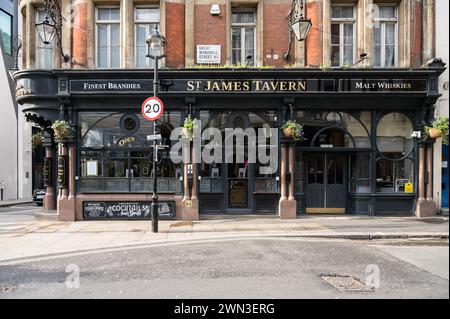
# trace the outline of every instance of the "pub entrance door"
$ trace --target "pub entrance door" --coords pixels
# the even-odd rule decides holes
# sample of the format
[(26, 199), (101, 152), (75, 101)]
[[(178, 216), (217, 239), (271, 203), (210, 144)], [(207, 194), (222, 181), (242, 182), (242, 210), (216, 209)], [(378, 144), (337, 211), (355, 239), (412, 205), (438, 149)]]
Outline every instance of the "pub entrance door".
[(330, 153), (321, 154), (311, 154), (306, 157), (306, 192), (307, 196), (306, 203), (306, 213), (345, 213), (346, 209), (347, 190), (346, 171), (347, 155), (340, 153)]

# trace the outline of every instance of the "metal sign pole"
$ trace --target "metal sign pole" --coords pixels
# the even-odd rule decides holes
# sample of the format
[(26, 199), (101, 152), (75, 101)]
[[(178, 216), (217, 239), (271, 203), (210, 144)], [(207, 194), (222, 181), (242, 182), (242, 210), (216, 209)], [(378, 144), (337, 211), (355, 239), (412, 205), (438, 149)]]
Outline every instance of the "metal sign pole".
[[(152, 228), (152, 232), (157, 233), (158, 231), (158, 207), (157, 184), (157, 168), (156, 164), (157, 160), (157, 149), (156, 138), (153, 141), (153, 150), (154, 154), (153, 159), (153, 170), (154, 174), (153, 183), (153, 190), (151, 208)], [(158, 67), (158, 58), (159, 57), (155, 56), (154, 77), (153, 88), (154, 96), (157, 97)], [(156, 135), (156, 120), (153, 120), (154, 126), (153, 134)]]

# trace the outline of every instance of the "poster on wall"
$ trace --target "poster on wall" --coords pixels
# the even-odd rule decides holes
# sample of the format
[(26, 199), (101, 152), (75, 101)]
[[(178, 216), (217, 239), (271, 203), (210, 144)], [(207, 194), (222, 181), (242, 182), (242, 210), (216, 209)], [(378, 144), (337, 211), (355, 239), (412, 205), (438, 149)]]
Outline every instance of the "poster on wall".
[(96, 160), (90, 160), (86, 162), (86, 175), (89, 176), (98, 176), (98, 161)]

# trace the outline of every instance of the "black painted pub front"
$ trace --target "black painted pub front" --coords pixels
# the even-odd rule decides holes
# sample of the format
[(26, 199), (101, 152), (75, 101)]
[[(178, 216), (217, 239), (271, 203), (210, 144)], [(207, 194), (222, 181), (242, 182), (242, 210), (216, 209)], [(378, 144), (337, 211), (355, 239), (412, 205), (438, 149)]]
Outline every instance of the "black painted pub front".
[[(140, 202), (143, 194), (151, 193), (154, 174), (158, 176), (158, 192), (170, 200), (184, 197), (186, 178), (195, 179), (195, 192), (198, 196), (199, 214), (215, 213), (246, 214), (277, 214), (280, 200), (282, 160), (287, 167), (293, 163), (293, 172), (289, 171), (286, 178), (292, 181), (297, 214), (334, 213), (377, 215), (388, 214), (414, 214), (418, 198), (420, 130), (433, 119), (434, 104), (439, 96), (437, 82), (445, 66), (439, 61), (435, 61), (424, 68), (415, 70), (388, 70), (252, 69), (203, 69), (161, 70), (159, 97), (164, 101), (165, 111), (157, 123), (163, 144), (171, 146), (170, 134), (173, 129), (182, 126), (186, 116), (201, 120), (201, 130), (212, 127), (224, 132), (226, 128), (278, 128), (278, 171), (273, 174), (260, 174), (260, 163), (200, 163), (188, 166), (187, 176), (182, 164), (174, 164), (169, 157), (170, 146), (161, 150), (156, 172), (152, 171), (152, 151), (146, 136), (153, 134), (153, 125), (141, 115), (141, 102), (152, 94), (153, 70), (83, 70), (21, 71), (15, 74), (18, 85), (17, 98), (27, 118), (39, 126), (48, 128), (54, 120), (63, 119), (71, 122), (76, 130), (74, 153), (74, 171), (72, 175), (75, 196), (84, 198), (82, 209), (96, 210), (96, 203), (117, 198), (118, 202)], [(294, 120), (303, 125), (305, 140), (296, 141), (284, 136), (281, 126), (288, 120)], [(281, 156), (282, 145), (295, 150), (292, 156)], [(51, 183), (58, 187), (57, 177), (53, 176)], [(172, 205), (169, 210), (178, 210), (178, 205)], [(48, 147), (57, 147), (53, 142)]]

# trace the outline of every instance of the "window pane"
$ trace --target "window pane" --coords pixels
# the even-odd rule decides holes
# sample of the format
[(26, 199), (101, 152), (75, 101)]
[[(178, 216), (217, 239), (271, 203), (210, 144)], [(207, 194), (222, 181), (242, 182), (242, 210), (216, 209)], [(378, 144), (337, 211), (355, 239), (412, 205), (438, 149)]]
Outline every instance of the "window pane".
[(391, 23), (386, 23), (385, 26), (385, 41), (386, 45), (394, 45), (396, 41), (395, 40), (395, 24)]
[(100, 20), (110, 20), (110, 9), (102, 8), (98, 8), (97, 19)]
[(146, 39), (147, 35), (148, 25), (144, 24), (140, 24), (136, 25), (136, 45), (141, 46), (147, 45), (146, 44)]
[(160, 18), (160, 15), (159, 8), (136, 8), (135, 11), (135, 20), (140, 21), (159, 22)]
[(345, 46), (344, 47), (344, 59), (343, 64), (347, 66), (353, 64), (353, 45), (347, 45)]
[(386, 159), (382, 158), (377, 161), (377, 169), (376, 188), (377, 192), (388, 193), (396, 192), (399, 193), (405, 193), (405, 183), (414, 183), (414, 168), (412, 159), (407, 159), (400, 161), (393, 161)]
[(12, 53), (12, 40), (11, 36), (12, 20), (12, 16), (11, 16), (3, 11), (0, 10), (0, 40), (2, 41), (4, 50), (7, 54), (11, 55)]
[(339, 44), (340, 42), (340, 24), (332, 24), (331, 27), (331, 44)]
[(136, 58), (136, 67), (141, 68), (143, 68), (147, 66), (147, 59), (150, 59), (146, 57), (146, 48), (141, 46), (139, 47), (137, 47)]
[(344, 23), (344, 44), (348, 45), (353, 44), (353, 24), (346, 23), (345, 25)]
[(111, 63), (110, 67), (115, 68), (121, 67), (120, 66), (120, 47), (112, 47), (111, 50), (111, 58), (110, 58)]
[(119, 24), (112, 24), (110, 25), (111, 31), (111, 46), (120, 46), (120, 31)]
[(98, 47), (98, 62), (97, 60), (98, 67), (102, 68), (106, 68), (107, 66), (108, 61), (107, 56), (107, 47)]
[(232, 23), (255, 23), (255, 13), (253, 12), (236, 12), (232, 14)]
[(400, 113), (390, 113), (386, 115), (379, 121), (377, 129), (377, 143), (378, 149), (386, 158), (397, 159), (403, 157), (410, 153), (414, 146), (414, 141), (412, 137), (413, 127), (411, 121), (404, 115)]
[(394, 46), (388, 45), (390, 46), (386, 46), (385, 51), (385, 67), (394, 67), (395, 65), (395, 46)]
[(332, 18), (341, 18), (341, 7), (337, 6), (333, 6), (332, 9)]
[(245, 48), (251, 50), (255, 49), (254, 48), (254, 33), (255, 29), (253, 28), (246, 28), (245, 31)]
[(119, 21), (120, 19), (120, 10), (118, 9), (109, 9), (110, 11), (110, 19), (113, 20)]
[(343, 6), (341, 10), (341, 18), (353, 18), (353, 7), (351, 6)]
[(380, 18), (385, 19), (389, 19), (396, 18), (396, 7), (394, 6), (379, 6), (379, 8)]
[(333, 6), (332, 9), (332, 18), (336, 19), (349, 18), (354, 18), (353, 11), (353, 6)]
[(337, 45), (333, 45), (331, 48), (331, 63), (333, 67), (341, 66), (340, 65), (340, 47)]
[(107, 44), (107, 38), (108, 40), (107, 33), (107, 25), (104, 25), (100, 24), (99, 23), (97, 31), (98, 30), (97, 34), (98, 38), (98, 45), (101, 46), (106, 46)]

